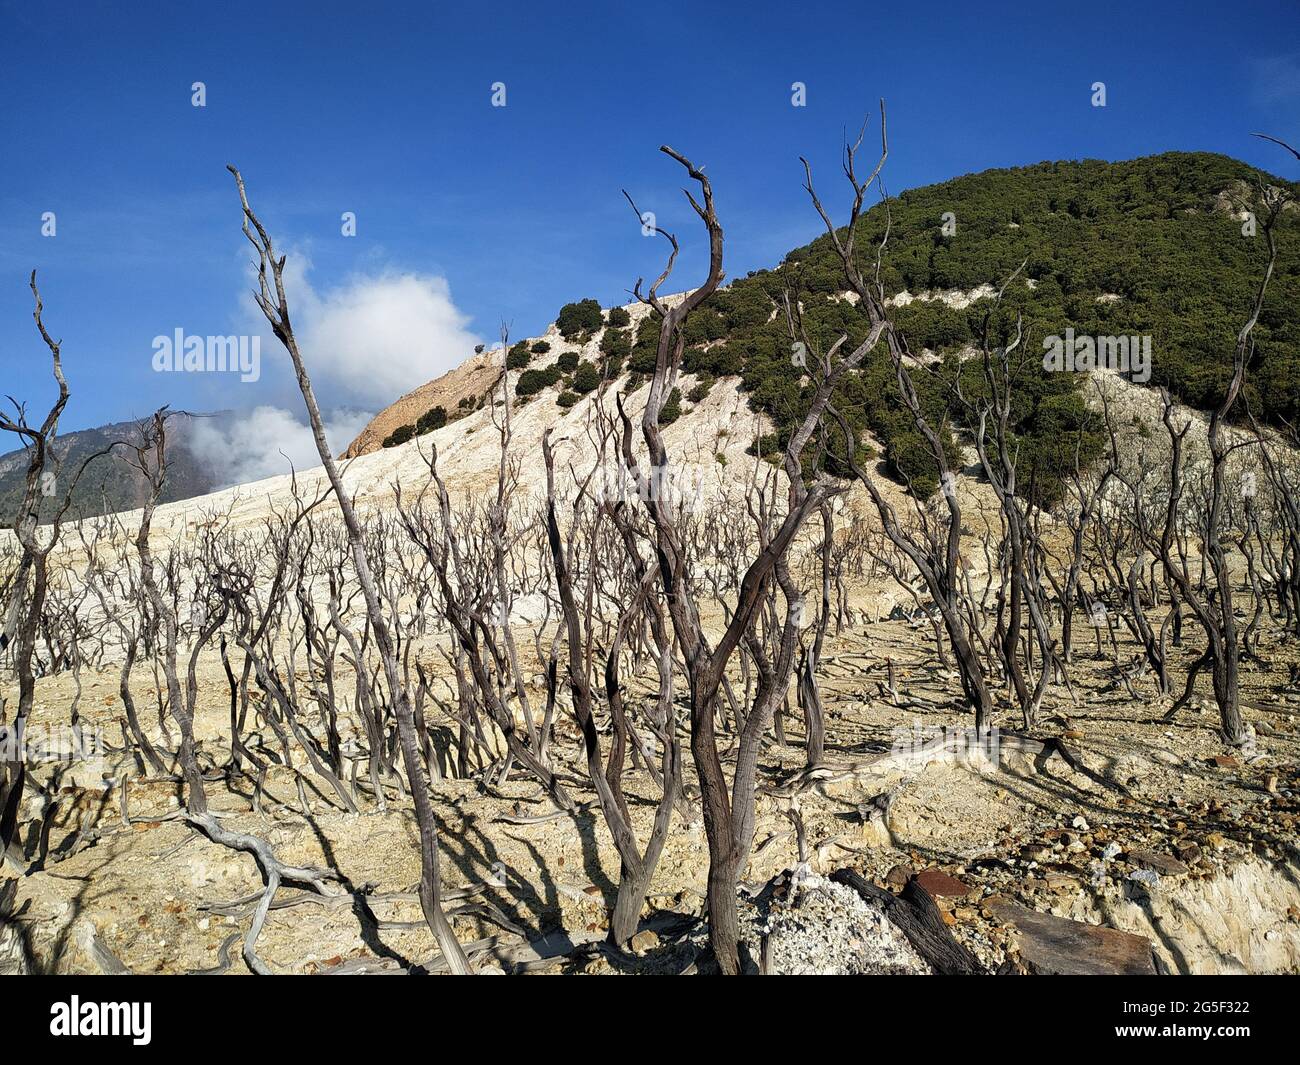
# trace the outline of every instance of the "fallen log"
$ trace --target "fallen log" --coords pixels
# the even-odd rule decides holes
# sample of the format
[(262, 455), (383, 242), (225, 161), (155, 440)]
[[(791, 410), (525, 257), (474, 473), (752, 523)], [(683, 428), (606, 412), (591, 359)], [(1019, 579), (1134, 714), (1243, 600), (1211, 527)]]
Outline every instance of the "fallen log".
[(901, 895), (897, 896), (873, 884), (852, 869), (845, 868), (832, 873), (829, 879), (852, 889), (867, 901), (881, 906), (887, 918), (906, 937), (913, 948), (938, 975), (985, 975), (986, 971), (977, 958), (954, 938), (942, 918), (937, 906), (927, 893), (913, 881), (909, 882)]

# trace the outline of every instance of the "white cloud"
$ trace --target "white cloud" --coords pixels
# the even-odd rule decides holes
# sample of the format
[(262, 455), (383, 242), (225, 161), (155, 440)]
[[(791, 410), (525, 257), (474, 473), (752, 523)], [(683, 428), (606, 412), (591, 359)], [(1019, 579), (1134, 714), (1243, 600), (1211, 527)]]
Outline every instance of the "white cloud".
[[(310, 282), (311, 262), (305, 254), (292, 250), (286, 259), (285, 284), (294, 330), (319, 402), (336, 408), (326, 416), (326, 434), (332, 452), (337, 456), (361, 431), (373, 415), (359, 408), (377, 409), (389, 405), (405, 393), (450, 370), (471, 356), (479, 338), (465, 329), (469, 320), (455, 305), (444, 277), (388, 269), (372, 274), (357, 274), (336, 287), (319, 291)], [(274, 395), (284, 394), (294, 411), (269, 403), (220, 421), (196, 420), (185, 444), (222, 488), (318, 466), (319, 457), (292, 378), (289, 360), (252, 301), (240, 302), (250, 330), (263, 336), (262, 371), (280, 379)]]
[[(259, 406), (228, 421), (195, 420), (185, 443), (195, 457), (218, 481), (216, 489), (319, 466), (320, 462), (313, 435), (305, 419), (279, 407)], [(372, 417), (368, 411), (338, 410), (326, 415), (326, 435), (331, 451), (336, 455), (351, 442)]]
[[(355, 275), (337, 287), (318, 292), (309, 279), (312, 264), (303, 254), (289, 254), (284, 283), (299, 345), (316, 391), (329, 401), (343, 405), (386, 406), (407, 392), (457, 366), (471, 356), (479, 338), (466, 329), (469, 318), (454, 305), (447, 280), (439, 276), (391, 270), (369, 275)], [(264, 351), (280, 349), (264, 328)]]

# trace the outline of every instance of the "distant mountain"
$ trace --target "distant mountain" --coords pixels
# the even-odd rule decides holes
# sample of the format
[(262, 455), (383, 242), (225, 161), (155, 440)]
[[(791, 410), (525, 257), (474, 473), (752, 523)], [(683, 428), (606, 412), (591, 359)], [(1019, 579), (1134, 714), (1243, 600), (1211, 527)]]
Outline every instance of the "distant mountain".
[[(86, 517), (139, 508), (147, 499), (148, 487), (144, 477), (125, 460), (135, 456), (129, 449), (119, 447), (92, 460), (78, 479), (69, 516)], [(229, 411), (210, 414), (175, 413), (168, 421), (168, 473), (161, 501), (170, 502), (205, 494), (219, 487), (219, 477), (191, 446), (195, 425), (202, 421), (221, 429), (235, 417)], [(71, 479), (88, 459), (117, 442), (140, 441), (140, 428), (137, 422), (122, 422), (58, 435), (54, 449), (62, 460), (62, 479)], [(21, 501), (28, 461), (27, 452), (21, 448), (0, 455), (0, 526), (9, 526)], [(52, 498), (43, 501), (42, 517), (47, 518), (54, 503), (64, 498), (61, 487)]]

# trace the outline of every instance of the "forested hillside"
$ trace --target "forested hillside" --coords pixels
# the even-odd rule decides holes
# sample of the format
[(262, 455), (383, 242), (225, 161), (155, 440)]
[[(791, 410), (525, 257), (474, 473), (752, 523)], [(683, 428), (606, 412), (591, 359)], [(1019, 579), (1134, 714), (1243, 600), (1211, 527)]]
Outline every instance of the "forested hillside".
[[(1041, 373), (1042, 338), (1073, 328), (1077, 334), (1152, 336), (1152, 385), (1166, 385), (1190, 405), (1206, 408), (1217, 401), (1231, 372), (1231, 351), (1255, 293), (1266, 254), (1262, 240), (1243, 235), (1242, 205), (1249, 206), (1256, 180), (1286, 184), (1223, 155), (1171, 153), (1122, 163), (1066, 162), (976, 174), (905, 193), (870, 212), (861, 223), (857, 247), (871, 261), (888, 223), (890, 236), (881, 260), (881, 279), (888, 294), (996, 287), (1024, 261), (1023, 283), (1012, 283), (991, 326), (1000, 341), (1020, 313), (1026, 334), (1020, 412), (1029, 455), (1071, 463), (1056, 444), (1083, 422), (1077, 375)], [(834, 298), (844, 286), (841, 269), (826, 237), (790, 253), (781, 267), (740, 280), (713, 299), (713, 313), (698, 316), (690, 368), (743, 375), (756, 403), (787, 425), (798, 403), (800, 373), (789, 357), (790, 343), (783, 321), (768, 319), (776, 297), (787, 288), (805, 301), (805, 316), (827, 340), (843, 329), (858, 337), (865, 331), (864, 317), (852, 305)], [(1272, 420), (1300, 415), (1300, 260), (1295, 249), (1296, 213), (1291, 211), (1281, 223), (1279, 269), (1259, 324), (1247, 392), (1252, 409)], [(948, 357), (935, 375), (915, 375), (933, 407), (946, 405), (959, 351), (977, 345), (991, 301), (985, 297), (959, 310), (940, 300), (917, 300), (895, 307), (895, 320), (915, 353), (927, 349)], [(896, 465), (928, 480), (910, 420), (900, 416), (892, 376), (882, 350), (852, 390), (863, 418), (885, 440)], [(946, 211), (956, 224), (951, 236), (942, 230)]]
[[(1192, 407), (1213, 406), (1230, 375), (1232, 350), (1258, 285), (1266, 250), (1246, 220), (1259, 183), (1288, 184), (1228, 157), (1204, 153), (1170, 153), (1124, 162), (1060, 162), (975, 174), (904, 193), (876, 206), (861, 220), (857, 246), (863, 261), (872, 264), (888, 225), (879, 273), (897, 325), (929, 373), (914, 374), (924, 404), (951, 429), (961, 429), (962, 413), (951, 384), (959, 371), (968, 396), (984, 387), (979, 360), (968, 360), (987, 328), (992, 344), (1004, 342), (1021, 315), (1024, 331), (1016, 408), (1024, 487), (1050, 496), (1074, 461), (1077, 442), (1085, 459), (1101, 447), (1097, 427), (1080, 392), (1081, 375), (1042, 372), (1043, 337), (1065, 334), (1151, 336), (1151, 387), (1166, 386)], [(826, 237), (791, 252), (777, 268), (750, 274), (716, 293), (689, 321), (684, 369), (697, 380), (664, 411), (667, 420), (706, 393), (713, 379), (739, 374), (754, 406), (770, 415), (783, 433), (801, 414), (813, 383), (795, 358), (782, 307), (785, 294), (801, 302), (808, 333), (823, 346), (845, 331), (856, 340), (866, 332), (865, 316), (843, 295), (843, 273)], [(600, 367), (564, 352), (545, 360), (548, 345), (516, 344), (508, 361), (520, 374), (515, 390), (525, 398), (552, 389), (562, 408), (596, 386), (600, 377), (632, 372), (631, 386), (653, 369), (657, 323), (652, 315), (634, 329), (618, 307), (601, 319), (596, 301), (584, 300), (563, 307), (557, 322), (565, 339), (580, 345), (599, 333)], [(1274, 422), (1300, 416), (1300, 261), (1296, 249), (1297, 212), (1288, 211), (1279, 225), (1279, 267), (1258, 326), (1246, 392), (1251, 410)], [(925, 495), (936, 488), (932, 462), (910, 419), (900, 408), (893, 374), (883, 348), (841, 389), (836, 403), (858, 427), (870, 427), (885, 444), (890, 467)], [(838, 175), (826, 175), (820, 193), (833, 211)], [(997, 308), (989, 294), (1024, 264)], [(414, 426), (390, 441), (395, 444), (421, 430)]]

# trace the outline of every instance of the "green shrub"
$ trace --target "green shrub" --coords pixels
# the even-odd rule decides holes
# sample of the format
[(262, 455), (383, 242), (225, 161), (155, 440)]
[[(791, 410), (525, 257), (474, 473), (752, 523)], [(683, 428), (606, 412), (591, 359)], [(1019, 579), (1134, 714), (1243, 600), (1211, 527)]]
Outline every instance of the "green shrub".
[(727, 333), (726, 323), (721, 314), (705, 305), (691, 315), (685, 324), (684, 332), (687, 345), (695, 345), (722, 339)]
[(532, 344), (531, 349), (532, 353), (538, 355), (544, 355), (550, 351), (550, 345), (547, 341), (539, 340)]
[(542, 370), (532, 369), (525, 370), (517, 380), (515, 391), (517, 396), (524, 397), (533, 395), (559, 382), (563, 375), (557, 366), (553, 365)]
[(544, 373), (537, 370), (525, 370), (516, 381), (515, 391), (517, 396), (524, 397), (533, 395), (541, 391), (547, 384)]
[(410, 424), (406, 424), (399, 427), (383, 440), (382, 446), (386, 448), (400, 445), (405, 443), (412, 439), (416, 432), (415, 426)]
[(571, 339), (583, 333), (593, 333), (603, 326), (603, 313), (597, 300), (588, 298), (580, 301), (565, 304), (557, 317), (556, 324), (561, 334), (567, 339)]
[(630, 324), (631, 320), (631, 314), (622, 306), (611, 308), (608, 312), (606, 318), (607, 325), (611, 328), (618, 329), (624, 328)]
[(628, 330), (622, 329), (606, 329), (601, 338), (599, 349), (602, 354), (622, 359), (632, 352), (632, 339)]
[(579, 361), (579, 355), (575, 352), (564, 352), (558, 356), (555, 364), (563, 373), (568, 374), (572, 373), (577, 368)]
[(448, 417), (445, 408), (441, 406), (434, 406), (417, 420), (415, 427), (416, 434), (421, 435), (443, 427), (447, 424)]
[(676, 421), (681, 415), (681, 390), (673, 387), (661, 411), (659, 420), (661, 425), (669, 425)]
[(683, 354), (683, 368), (687, 373), (698, 374), (705, 374), (715, 377), (735, 376), (741, 374), (744, 364), (744, 356), (737, 346), (724, 342), (705, 349), (700, 347), (688, 348)]
[(696, 403), (700, 402), (706, 398), (715, 382), (714, 378), (710, 375), (705, 374), (700, 377), (697, 382), (687, 395), (687, 397), (692, 403)]
[(594, 364), (585, 361), (580, 363), (574, 375), (572, 388), (577, 394), (584, 395), (593, 391), (599, 386), (601, 379), (601, 374)]
[(574, 392), (570, 391), (562, 391), (557, 398), (557, 404), (562, 408), (568, 409), (578, 402), (580, 396)]
[(637, 329), (628, 365), (632, 372), (639, 374), (648, 374), (653, 373), (656, 363), (658, 341), (660, 329), (660, 321), (658, 316), (653, 313), (642, 320)]
[(506, 369), (511, 370), (520, 370), (525, 368), (532, 358), (526, 343), (515, 344), (508, 352), (506, 359)]

